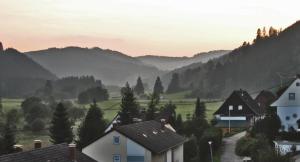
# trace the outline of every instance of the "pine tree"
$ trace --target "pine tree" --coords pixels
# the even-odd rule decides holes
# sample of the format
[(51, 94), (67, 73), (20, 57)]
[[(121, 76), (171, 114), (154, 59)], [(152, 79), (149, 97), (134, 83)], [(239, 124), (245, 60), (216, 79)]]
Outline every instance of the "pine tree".
[(138, 95), (144, 94), (144, 87), (142, 82), (141, 77), (138, 77), (136, 85), (134, 88), (134, 92)]
[(102, 136), (104, 133), (106, 125), (106, 123), (103, 117), (103, 113), (101, 109), (98, 106), (94, 100), (94, 103), (90, 105), (90, 107), (86, 116), (84, 120), (81, 124), (78, 130), (78, 138), (80, 138), (76, 142), (79, 148), (81, 149), (93, 142)]
[(153, 93), (158, 94), (158, 95), (163, 93), (164, 92), (164, 88), (161, 81), (159, 76), (158, 76), (155, 82), (154, 89), (153, 88)]
[(14, 151), (14, 145), (16, 144), (15, 131), (13, 128), (13, 126), (7, 122), (5, 123), (7, 124), (5, 124), (2, 136), (1, 149), (0, 147), (1, 151), (0, 149), (0, 154), (6, 154), (13, 153)]
[(146, 114), (146, 120), (154, 120), (155, 118), (155, 114), (157, 111), (158, 110), (156, 106), (159, 104), (159, 95), (155, 93), (154, 92), (151, 96), (151, 99), (148, 105), (148, 108)]
[(62, 103), (59, 103), (56, 108), (52, 118), (51, 124), (50, 131), (51, 142), (54, 144), (65, 143), (71, 143), (73, 140), (73, 135), (71, 123), (68, 116), (67, 110)]
[(120, 117), (121, 125), (124, 125), (133, 123), (133, 118), (137, 117), (139, 113), (138, 110), (138, 105), (134, 96), (133, 90), (130, 88), (129, 84), (126, 84), (126, 87), (123, 87), (122, 90), (123, 92), (122, 99), (120, 107), (121, 107), (121, 111), (119, 113)]
[(173, 73), (171, 81), (169, 84), (168, 88), (166, 92), (169, 93), (175, 93), (180, 91), (181, 90), (180, 85), (179, 77), (178, 73)]
[(199, 97), (198, 97), (196, 102), (195, 111), (194, 117), (196, 118), (200, 118), (205, 119), (206, 115), (205, 112), (206, 114), (206, 110), (205, 103), (201, 102)]

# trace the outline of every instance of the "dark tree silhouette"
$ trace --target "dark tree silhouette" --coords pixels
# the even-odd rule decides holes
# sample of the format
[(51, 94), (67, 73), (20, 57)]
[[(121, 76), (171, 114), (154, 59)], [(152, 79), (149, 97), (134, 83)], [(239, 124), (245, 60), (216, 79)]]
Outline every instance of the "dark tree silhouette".
[(0, 154), (6, 154), (13, 153), (14, 151), (14, 145), (16, 144), (15, 131), (13, 128), (15, 126), (13, 126), (8, 122), (6, 122), (6, 123), (3, 130), (2, 135), (2, 139), (0, 143), (1, 143), (0, 148)]
[(168, 88), (166, 92), (169, 93), (175, 93), (181, 91), (179, 77), (178, 73), (173, 73), (172, 78), (169, 84)]
[(144, 94), (144, 87), (142, 82), (141, 77), (138, 77), (136, 85), (134, 88), (134, 92), (138, 95), (140, 95)]
[(199, 97), (197, 97), (197, 99), (195, 107), (195, 112), (194, 117), (197, 118), (205, 119), (206, 115), (205, 112), (206, 114), (206, 110), (205, 103), (203, 102), (201, 102)]
[(121, 111), (119, 112), (121, 125), (124, 125), (133, 123), (133, 118), (139, 117), (138, 116), (139, 113), (138, 108), (138, 104), (134, 95), (132, 88), (130, 88), (129, 84), (126, 84), (126, 87), (123, 87), (122, 90), (122, 99), (120, 107), (121, 107)]
[(148, 108), (146, 114), (146, 120), (154, 120), (155, 118), (156, 113), (158, 110), (157, 106), (159, 103), (159, 95), (155, 93), (154, 92), (151, 96), (151, 99), (149, 103), (148, 104)]
[(155, 82), (154, 89), (153, 88), (153, 93), (160, 94), (162, 94), (164, 92), (164, 88), (161, 81), (159, 76), (158, 76)]
[(84, 120), (81, 124), (78, 130), (78, 141), (75, 142), (77, 143), (79, 148), (81, 149), (93, 142), (102, 136), (104, 133), (106, 125), (106, 123), (103, 117), (103, 113), (96, 103), (96, 101), (94, 101), (93, 104), (91, 104), (87, 114)]
[(59, 103), (57, 106), (52, 118), (50, 129), (50, 133), (51, 141), (53, 144), (66, 143), (71, 143), (73, 140), (73, 135), (71, 123), (69, 119), (67, 110), (62, 103)]

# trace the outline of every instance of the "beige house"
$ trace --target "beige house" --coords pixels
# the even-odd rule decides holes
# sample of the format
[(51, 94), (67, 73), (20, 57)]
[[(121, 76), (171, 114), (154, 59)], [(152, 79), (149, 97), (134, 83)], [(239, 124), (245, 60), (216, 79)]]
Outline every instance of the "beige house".
[(183, 144), (185, 141), (184, 137), (181, 136), (167, 127), (165, 125), (163, 122), (159, 122), (152, 120), (154, 121), (149, 121), (143, 122), (122, 126), (116, 127), (109, 131), (104, 136), (93, 143), (84, 148), (82, 152), (95, 160), (99, 162), (183, 162)]

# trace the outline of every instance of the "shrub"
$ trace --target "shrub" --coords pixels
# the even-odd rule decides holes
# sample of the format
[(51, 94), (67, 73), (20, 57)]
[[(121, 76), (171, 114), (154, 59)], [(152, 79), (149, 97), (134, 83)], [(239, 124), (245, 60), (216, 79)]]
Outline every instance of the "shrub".
[(207, 129), (206, 129), (203, 134), (201, 138), (200, 138), (198, 142), (199, 150), (199, 155), (200, 159), (206, 160), (209, 159), (210, 152), (209, 147), (208, 141), (212, 141), (212, 146), (213, 150), (218, 150), (222, 144), (222, 131), (220, 129), (212, 127), (211, 127)]
[(236, 144), (235, 153), (239, 156), (250, 156), (252, 151), (255, 149), (258, 142), (258, 140), (254, 138), (248, 137), (242, 137), (242, 138), (238, 140)]
[(186, 162), (190, 162), (194, 161), (195, 158), (196, 160), (197, 156), (197, 140), (194, 138), (192, 138), (184, 144), (184, 161)]
[(37, 132), (41, 131), (45, 129), (45, 123), (42, 119), (38, 118), (34, 120), (31, 124), (31, 129), (33, 132)]

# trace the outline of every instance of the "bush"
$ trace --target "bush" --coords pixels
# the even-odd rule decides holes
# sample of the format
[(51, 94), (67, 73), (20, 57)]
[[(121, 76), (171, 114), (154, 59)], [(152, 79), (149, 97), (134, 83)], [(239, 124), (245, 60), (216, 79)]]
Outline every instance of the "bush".
[(239, 156), (250, 156), (253, 150), (255, 149), (258, 142), (258, 140), (254, 138), (248, 137), (242, 137), (242, 138), (238, 140), (236, 144), (235, 153)]
[(217, 150), (221, 147), (222, 143), (222, 131), (220, 129), (212, 127), (211, 127), (207, 129), (206, 129), (203, 134), (201, 138), (200, 138), (198, 142), (199, 150), (199, 156), (201, 160), (202, 158), (204, 162), (205, 161), (209, 159), (210, 152), (209, 147), (208, 141), (212, 141), (212, 148), (213, 150)]
[(90, 103), (94, 100), (96, 100), (96, 102), (107, 100), (108, 100), (109, 96), (107, 89), (105, 89), (101, 87), (94, 87), (96, 88), (91, 88), (86, 90), (86, 91), (81, 92), (78, 96), (78, 102), (81, 104), (85, 104)]
[(191, 138), (190, 140), (185, 143), (184, 144), (184, 162), (190, 162), (194, 161), (195, 158), (196, 160), (197, 156), (197, 140), (195, 138)]
[(31, 131), (36, 132), (37, 132), (41, 131), (45, 129), (45, 123), (42, 119), (38, 118), (36, 119), (32, 122), (30, 127), (31, 129)]
[(281, 155), (276, 151), (272, 149), (270, 150), (261, 150), (252, 158), (254, 162), (292, 162), (290, 157), (288, 156), (290, 155)]

